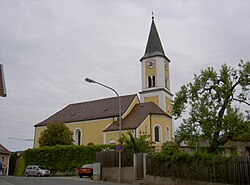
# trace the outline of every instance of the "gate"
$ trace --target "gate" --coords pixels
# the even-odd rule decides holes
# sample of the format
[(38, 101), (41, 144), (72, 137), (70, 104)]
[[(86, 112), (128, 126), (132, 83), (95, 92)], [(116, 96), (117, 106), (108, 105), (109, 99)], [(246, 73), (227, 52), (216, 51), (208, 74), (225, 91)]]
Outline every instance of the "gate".
[(146, 172), (146, 154), (144, 153), (139, 153), (134, 155), (137, 157), (135, 157), (136, 171), (136, 178), (137, 180), (141, 180), (144, 179)]

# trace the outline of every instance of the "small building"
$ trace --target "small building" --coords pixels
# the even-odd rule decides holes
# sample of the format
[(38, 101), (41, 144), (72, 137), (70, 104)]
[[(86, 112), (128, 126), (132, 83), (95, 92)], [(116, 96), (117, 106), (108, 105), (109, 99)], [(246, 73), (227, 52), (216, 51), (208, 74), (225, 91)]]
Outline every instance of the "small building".
[(0, 143), (0, 161), (2, 162), (3, 172), (4, 175), (8, 175), (9, 167), (10, 158), (12, 153), (13, 152), (11, 152), (2, 145)]

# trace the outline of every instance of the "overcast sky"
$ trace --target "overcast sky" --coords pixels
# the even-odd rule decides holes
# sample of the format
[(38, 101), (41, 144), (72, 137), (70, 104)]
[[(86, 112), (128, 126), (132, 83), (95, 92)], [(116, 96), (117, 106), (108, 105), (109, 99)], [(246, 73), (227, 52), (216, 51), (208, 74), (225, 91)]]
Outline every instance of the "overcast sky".
[(84, 78), (89, 77), (112, 87), (118, 91), (120, 95), (126, 95), (141, 92), (141, 71), (139, 59), (143, 56), (145, 49), (151, 23), (151, 12), (154, 11), (156, 25), (166, 54), (171, 61), (170, 65), (171, 81), (171, 89), (174, 94), (179, 90), (181, 86), (193, 80), (193, 74), (198, 74), (200, 70), (209, 66), (218, 69), (225, 63), (235, 68), (240, 60), (249, 60), (250, 50), (250, 0), (208, 0), (204, 1), (192, 0), (159, 0), (155, 1), (137, 0), (56, 0), (0, 0), (0, 63), (3, 64), (7, 89), (7, 98), (0, 97), (0, 143), (12, 151), (22, 150), (33, 146), (33, 142), (9, 139), (9, 137), (34, 139), (34, 125), (42, 121), (69, 104), (115, 96), (112, 92), (102, 87), (84, 82)]

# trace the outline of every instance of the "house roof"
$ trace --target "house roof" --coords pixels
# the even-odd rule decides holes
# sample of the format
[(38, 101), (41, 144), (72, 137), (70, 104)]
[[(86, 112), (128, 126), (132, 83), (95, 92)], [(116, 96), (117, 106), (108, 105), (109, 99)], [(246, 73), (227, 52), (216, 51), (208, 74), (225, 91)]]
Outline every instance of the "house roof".
[[(144, 103), (136, 104), (132, 110), (129, 115), (122, 120), (121, 128), (122, 130), (133, 129), (138, 128), (146, 118), (148, 115), (153, 114), (163, 115), (168, 116), (165, 112), (154, 103), (152, 102), (146, 102), (148, 103)], [(118, 121), (115, 121), (108, 127), (103, 131), (115, 131), (119, 130), (119, 126)]]
[(5, 154), (9, 155), (13, 153), (11, 152), (2, 145), (0, 143), (0, 154)]
[[(66, 123), (73, 122), (82, 121), (112, 117), (117, 117), (118, 115), (118, 97), (111, 97), (113, 98), (109, 98), (97, 100), (86, 102), (71, 104), (67, 106), (50, 117), (43, 121), (35, 125), (35, 127), (44, 126), (48, 124), (48, 123), (61, 122)], [(122, 114), (127, 110), (129, 106), (132, 102), (137, 97), (136, 93), (131, 95), (121, 96), (121, 112)]]
[(139, 60), (141, 61), (143, 59), (152, 57), (157, 56), (161, 56), (163, 57), (170, 62), (170, 61), (166, 56), (164, 52), (158, 32), (154, 21), (154, 17), (152, 17), (152, 21), (149, 35), (145, 52), (144, 56)]
[(0, 64), (0, 97), (6, 97), (7, 96), (5, 84), (4, 75), (3, 66), (4, 65)]

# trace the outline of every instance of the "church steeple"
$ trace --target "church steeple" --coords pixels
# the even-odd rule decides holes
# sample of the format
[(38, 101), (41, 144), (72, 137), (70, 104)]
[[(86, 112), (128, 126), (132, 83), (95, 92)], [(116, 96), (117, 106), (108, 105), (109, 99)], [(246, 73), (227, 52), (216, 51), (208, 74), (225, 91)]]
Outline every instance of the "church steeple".
[(170, 74), (169, 65), (170, 61), (165, 54), (164, 50), (162, 46), (160, 38), (155, 24), (154, 17), (152, 17), (152, 21), (146, 48), (144, 55), (140, 60), (141, 64), (142, 80), (142, 90), (140, 93), (140, 98), (141, 102), (153, 102), (157, 105), (163, 110), (171, 117), (171, 103), (173, 95), (170, 90)]
[(141, 62), (144, 59), (153, 57), (157, 56), (161, 56), (163, 57), (170, 62), (170, 61), (166, 56), (163, 48), (161, 42), (156, 26), (154, 20), (154, 16), (152, 16), (152, 21), (149, 35), (147, 43), (146, 48), (144, 55), (140, 60)]

